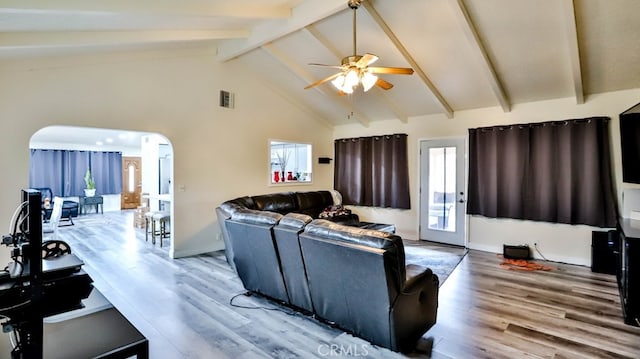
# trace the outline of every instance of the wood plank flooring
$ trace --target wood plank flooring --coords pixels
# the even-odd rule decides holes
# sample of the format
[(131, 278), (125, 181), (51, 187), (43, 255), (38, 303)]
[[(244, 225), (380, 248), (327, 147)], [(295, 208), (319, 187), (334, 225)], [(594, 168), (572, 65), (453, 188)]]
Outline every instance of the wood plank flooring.
[[(548, 262), (557, 269), (549, 272), (519, 272), (502, 269), (495, 254), (471, 250), (440, 288), (438, 323), (422, 337), (415, 352), (404, 355), (371, 345), (367, 342), (257, 296), (245, 296), (241, 282), (226, 263), (222, 252), (173, 260), (168, 257), (168, 244), (164, 249), (145, 241), (143, 229), (134, 229), (132, 212), (81, 215), (74, 226), (60, 228), (60, 239), (69, 242), (73, 251), (85, 261), (85, 269), (95, 281), (95, 286), (149, 339), (151, 358), (313, 358), (339, 357), (406, 358), (640, 358), (640, 329), (623, 324), (615, 276), (592, 273), (589, 268)], [(235, 304), (260, 309), (247, 309), (230, 306), (231, 297)]]

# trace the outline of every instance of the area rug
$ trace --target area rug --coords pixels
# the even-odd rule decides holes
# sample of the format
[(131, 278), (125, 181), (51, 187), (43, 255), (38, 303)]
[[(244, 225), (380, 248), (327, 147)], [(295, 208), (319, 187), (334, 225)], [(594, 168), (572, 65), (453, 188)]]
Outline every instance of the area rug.
[(414, 264), (429, 268), (438, 276), (440, 287), (453, 271), (463, 258), (465, 254), (456, 254), (429, 248), (422, 245), (413, 245), (405, 243), (405, 262), (408, 264)]
[(556, 269), (553, 267), (544, 265), (531, 261), (523, 260), (507, 259), (503, 258), (501, 264), (500, 262), (500, 267), (504, 269), (512, 270), (527, 271), (534, 271), (538, 270), (545, 271), (550, 271)]

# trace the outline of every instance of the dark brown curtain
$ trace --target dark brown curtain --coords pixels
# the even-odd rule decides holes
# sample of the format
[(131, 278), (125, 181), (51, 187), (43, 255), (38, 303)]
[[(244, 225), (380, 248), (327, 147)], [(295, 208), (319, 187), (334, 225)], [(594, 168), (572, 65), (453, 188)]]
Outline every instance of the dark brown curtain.
[(608, 117), (595, 117), (586, 119), (469, 129), (469, 180), (467, 213), (494, 218), (509, 218), (572, 224), (582, 224), (603, 227), (616, 227), (617, 216), (612, 183), (609, 140)]
[(343, 198), (343, 203), (353, 205), (410, 209), (410, 201), (407, 154), (407, 134), (394, 134), (389, 135), (341, 139), (335, 140), (335, 167), (334, 188), (340, 192)]

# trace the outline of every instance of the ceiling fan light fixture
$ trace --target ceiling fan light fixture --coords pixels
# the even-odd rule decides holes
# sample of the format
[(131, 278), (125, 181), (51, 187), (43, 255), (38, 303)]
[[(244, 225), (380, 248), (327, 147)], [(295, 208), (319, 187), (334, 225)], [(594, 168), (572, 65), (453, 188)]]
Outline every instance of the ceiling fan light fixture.
[(357, 86), (359, 82), (359, 77), (358, 70), (356, 69), (349, 69), (346, 74), (345, 77), (344, 86), (342, 87), (348, 87), (353, 88)]
[(378, 78), (377, 76), (367, 71), (365, 71), (362, 76), (361, 82), (363, 87), (363, 90), (366, 92), (370, 90), (377, 82)]
[(341, 74), (338, 76), (333, 80), (331, 82), (335, 88), (339, 89), (337, 90), (342, 90), (343, 86), (345, 82), (345, 76), (342, 74)]

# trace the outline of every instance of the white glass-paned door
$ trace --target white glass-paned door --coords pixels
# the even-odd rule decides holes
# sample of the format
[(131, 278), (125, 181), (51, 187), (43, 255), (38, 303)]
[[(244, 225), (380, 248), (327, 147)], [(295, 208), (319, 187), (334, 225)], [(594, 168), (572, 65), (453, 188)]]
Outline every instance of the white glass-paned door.
[(421, 208), (420, 219), (420, 239), (462, 246), (465, 246), (465, 186), (464, 182), (465, 176), (465, 152), (463, 139), (452, 139), (450, 140), (433, 140), (421, 142), (421, 185), (420, 204)]

